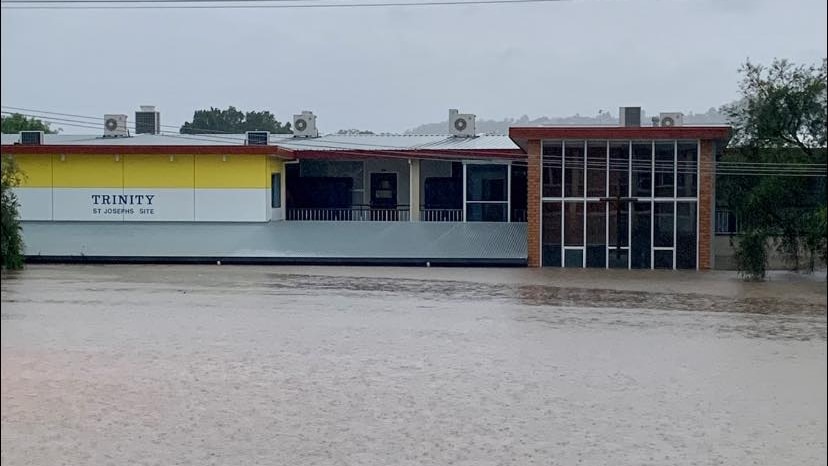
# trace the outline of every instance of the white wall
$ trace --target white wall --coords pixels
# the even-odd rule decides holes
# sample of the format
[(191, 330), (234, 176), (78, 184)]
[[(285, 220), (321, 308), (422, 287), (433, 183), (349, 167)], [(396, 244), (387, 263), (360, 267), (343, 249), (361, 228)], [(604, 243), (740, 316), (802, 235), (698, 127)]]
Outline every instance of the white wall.
[(269, 221), (273, 210), (277, 210), (277, 218), (282, 218), (281, 209), (271, 209), (269, 188), (244, 189), (203, 189), (169, 188), (126, 189), (116, 188), (16, 188), (15, 192), (19, 197), (21, 219), (27, 221), (164, 221), (259, 222)]

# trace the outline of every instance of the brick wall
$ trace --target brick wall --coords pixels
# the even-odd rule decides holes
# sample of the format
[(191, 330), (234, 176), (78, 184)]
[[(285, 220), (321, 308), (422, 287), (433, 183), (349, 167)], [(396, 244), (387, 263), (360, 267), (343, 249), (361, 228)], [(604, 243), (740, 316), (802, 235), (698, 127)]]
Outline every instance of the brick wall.
[(541, 252), (540, 247), (541, 211), (540, 203), (541, 165), (541, 147), (540, 140), (529, 140), (527, 146), (528, 161), (527, 178), (527, 187), (528, 191), (527, 200), (528, 215), (527, 220), (527, 265), (530, 267), (540, 267)]
[(699, 164), (700, 175), (699, 184), (698, 220), (699, 224), (698, 253), (698, 269), (703, 270), (710, 270), (713, 266), (713, 256), (712, 252), (714, 220), (715, 178), (715, 145), (713, 140), (702, 140), (700, 145)]

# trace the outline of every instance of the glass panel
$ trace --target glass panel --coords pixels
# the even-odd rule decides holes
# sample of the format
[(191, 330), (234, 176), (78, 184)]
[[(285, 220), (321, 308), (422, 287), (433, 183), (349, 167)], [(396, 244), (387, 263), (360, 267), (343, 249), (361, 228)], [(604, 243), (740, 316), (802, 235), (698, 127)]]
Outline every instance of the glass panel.
[(697, 193), (697, 169), (698, 171), (697, 145), (697, 141), (679, 141), (677, 145), (677, 197), (696, 197)]
[(565, 149), (565, 197), (584, 197), (584, 141), (565, 141), (564, 145)]
[(587, 204), (587, 229), (586, 233), (587, 241), (587, 267), (595, 267), (604, 268), (606, 264), (606, 204), (602, 202), (591, 202)]
[(625, 249), (611, 249), (608, 251), (609, 255), (609, 264), (610, 268), (617, 268), (628, 269), (628, 255), (629, 251)]
[(651, 197), (652, 169), (652, 142), (634, 142), (632, 145), (633, 168), (632, 179), (632, 195), (640, 197)]
[(612, 142), (610, 145), (610, 170), (609, 174), (610, 178), (609, 195), (612, 197), (625, 197), (629, 196), (629, 154), (630, 146), (628, 142)]
[(674, 142), (657, 142), (655, 145), (655, 197), (674, 197), (674, 148)]
[(467, 203), (466, 210), (466, 221), (507, 222), (507, 203)]
[(651, 238), (651, 230), (650, 226), (651, 222), (651, 202), (637, 202), (633, 204), (632, 227), (631, 250), (631, 268), (650, 268)]
[(607, 171), (606, 167), (607, 149), (607, 145), (606, 141), (589, 141), (587, 151), (587, 197), (602, 197), (606, 196), (606, 181)]
[(673, 203), (657, 202), (654, 205), (654, 227), (653, 238), (655, 247), (673, 247), (673, 224), (674, 220), (673, 209)]
[(281, 173), (273, 173), (271, 181), (272, 208), (281, 208)]
[(508, 169), (506, 165), (480, 165), (468, 164), (466, 168), (467, 196), (467, 201), (507, 201), (507, 187), (508, 183), (507, 178)]
[(653, 259), (654, 263), (654, 268), (659, 269), (673, 269), (673, 250), (655, 250)]
[(582, 202), (568, 202), (564, 204), (565, 232), (565, 246), (583, 246), (584, 236), (584, 206)]
[(583, 268), (583, 251), (579, 249), (577, 250), (565, 250), (565, 267), (570, 268)]
[(676, 208), (676, 267), (680, 269), (696, 269), (696, 202), (678, 202)]
[(543, 144), (543, 171), (542, 169), (543, 176), (542, 197), (562, 197), (562, 179), (562, 141), (545, 141)]
[(629, 218), (629, 203), (623, 201), (620, 205), (613, 203), (609, 204), (609, 237), (608, 246), (628, 246)]
[(514, 163), (511, 168), (511, 180), (510, 191), (511, 209), (510, 220), (513, 222), (527, 222), (527, 165)]
[(542, 226), (543, 230), (542, 239), (542, 265), (552, 267), (562, 267), (561, 257), (561, 204), (558, 202), (544, 202), (542, 210)]

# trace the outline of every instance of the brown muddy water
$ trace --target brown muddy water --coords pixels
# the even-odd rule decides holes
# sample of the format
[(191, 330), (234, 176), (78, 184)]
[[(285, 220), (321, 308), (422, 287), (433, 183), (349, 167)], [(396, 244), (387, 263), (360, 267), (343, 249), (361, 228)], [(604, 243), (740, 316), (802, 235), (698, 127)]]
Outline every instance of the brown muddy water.
[(33, 266), (2, 278), (2, 465), (173, 465), (246, 465), (250, 464), (321, 465), (548, 465), (813, 465), (826, 464), (826, 276), (806, 277), (777, 273), (768, 283), (743, 283), (730, 273), (498, 269), (169, 266)]

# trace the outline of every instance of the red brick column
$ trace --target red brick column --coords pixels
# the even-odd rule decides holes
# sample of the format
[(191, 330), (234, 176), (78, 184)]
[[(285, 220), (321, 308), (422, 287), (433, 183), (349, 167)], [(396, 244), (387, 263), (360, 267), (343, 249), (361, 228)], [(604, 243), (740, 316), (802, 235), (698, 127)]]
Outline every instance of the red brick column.
[(541, 185), (541, 147), (540, 140), (529, 140), (527, 146), (528, 159), (527, 180), (527, 206), (528, 210), (527, 225), (527, 263), (529, 267), (540, 267), (541, 257), (540, 243), (541, 221), (540, 193)]
[(698, 241), (698, 269), (703, 270), (710, 270), (713, 265), (713, 255), (712, 250), (715, 201), (715, 167), (714, 140), (702, 140), (700, 144), (699, 165), (700, 174), (699, 178), (698, 211), (699, 236)]

